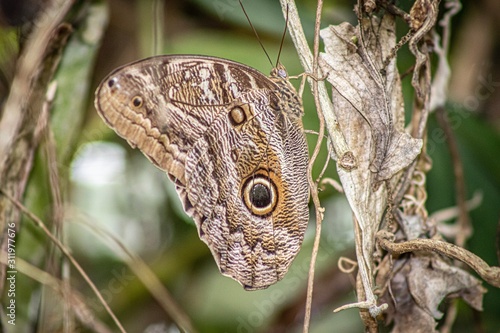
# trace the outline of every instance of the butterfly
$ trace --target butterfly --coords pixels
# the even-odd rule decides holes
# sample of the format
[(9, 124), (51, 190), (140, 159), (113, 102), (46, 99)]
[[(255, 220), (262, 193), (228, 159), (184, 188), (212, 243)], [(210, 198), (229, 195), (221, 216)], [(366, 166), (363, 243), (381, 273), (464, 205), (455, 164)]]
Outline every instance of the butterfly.
[(308, 150), (302, 123), (303, 109), (301, 99), (289, 81), (286, 70), (279, 64), (268, 77), (254, 68), (227, 59), (196, 55), (166, 55), (143, 59), (116, 69), (103, 80), (96, 91), (95, 106), (103, 121), (133, 147), (137, 147), (156, 166), (165, 172), (174, 184), (186, 213), (194, 219), (201, 240), (207, 244), (222, 274), (235, 279), (247, 290), (265, 289), (283, 278), (300, 249), (309, 218), (309, 190), (307, 178)]

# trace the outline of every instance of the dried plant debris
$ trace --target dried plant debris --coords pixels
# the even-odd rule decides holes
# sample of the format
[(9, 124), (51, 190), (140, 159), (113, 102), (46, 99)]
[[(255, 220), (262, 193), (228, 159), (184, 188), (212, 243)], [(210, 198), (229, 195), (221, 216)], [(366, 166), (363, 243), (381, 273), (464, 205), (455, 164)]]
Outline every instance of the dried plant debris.
[[(368, 150), (370, 163), (369, 170), (374, 174), (371, 183), (376, 189), (381, 182), (388, 179), (411, 163), (421, 151), (422, 140), (413, 138), (404, 131), (404, 105), (401, 90), (401, 84), (394, 57), (389, 63), (387, 67), (383, 68), (383, 61), (395, 45), (395, 27), (394, 18), (390, 15), (385, 15), (381, 20), (373, 16), (370, 22), (361, 25), (364, 31), (347, 23), (329, 27), (321, 31), (326, 53), (320, 54), (320, 64), (324, 73), (328, 73), (327, 79), (333, 86), (333, 95), (334, 110), (347, 137), (357, 136), (360, 130), (369, 132), (374, 144), (368, 146), (366, 141), (349, 140), (350, 147), (358, 159)], [(360, 114), (366, 124), (351, 121), (354, 112)]]
[[(482, 310), (482, 299), (486, 289), (481, 286), (481, 282), (466, 271), (453, 265), (449, 260), (437, 254), (431, 253), (418, 252), (402, 256), (391, 263), (389, 257), (386, 257), (379, 267), (379, 273), (377, 277), (377, 285), (384, 286), (380, 301), (388, 304), (387, 317), (387, 322), (394, 322), (393, 333), (400, 332), (436, 332), (436, 319), (440, 319), (444, 315), (438, 308), (444, 299), (461, 297), (467, 303), (476, 310)], [(390, 280), (389, 274), (395, 274)]]
[(387, 191), (381, 183), (388, 180), (397, 181), (401, 171), (416, 159), (422, 148), (422, 140), (413, 138), (404, 130), (404, 106), (399, 75), (393, 58), (384, 69), (383, 62), (396, 43), (394, 18), (390, 15), (386, 15), (381, 19), (374, 17), (360, 21), (360, 25), (356, 27), (346, 23), (323, 29), (320, 34), (325, 44), (325, 53), (321, 53), (319, 61), (322, 70), (333, 87), (332, 100), (336, 116), (350, 149), (357, 159), (358, 167), (352, 170), (338, 169), (339, 176), (358, 225), (356, 232), (360, 233), (356, 247), (360, 276), (365, 299), (356, 304), (345, 307), (356, 306), (369, 309), (371, 315), (376, 316), (383, 308), (378, 306), (373, 293), (373, 260), (374, 238), (387, 206)]
[[(461, 298), (468, 304), (478, 311), (482, 310), (482, 304), (483, 296), (486, 291), (481, 281), (465, 270), (456, 266), (456, 262), (445, 256), (434, 252), (429, 252), (427, 248), (421, 247), (421, 251), (415, 251), (399, 255), (389, 250), (383, 258), (377, 268), (376, 283), (379, 302), (389, 304), (385, 316), (387, 323), (394, 323), (392, 333), (403, 332), (436, 332), (436, 320), (442, 319), (443, 313), (438, 309), (444, 299)], [(426, 238), (435, 231), (432, 221), (424, 220), (420, 215), (408, 215), (401, 213), (400, 229), (395, 235), (389, 234), (385, 231), (380, 231), (376, 236), (390, 240), (396, 244), (405, 244), (404, 240), (424, 240), (438, 243), (443, 243), (437, 234), (432, 239)], [(378, 243), (385, 249), (383, 243)]]

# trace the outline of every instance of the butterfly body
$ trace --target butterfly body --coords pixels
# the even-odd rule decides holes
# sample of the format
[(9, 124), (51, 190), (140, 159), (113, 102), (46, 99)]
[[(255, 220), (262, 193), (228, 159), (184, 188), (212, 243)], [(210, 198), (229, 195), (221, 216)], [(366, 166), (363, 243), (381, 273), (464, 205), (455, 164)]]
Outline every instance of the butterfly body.
[(276, 68), (269, 78), (251, 67), (221, 58), (187, 55), (173, 55), (148, 58), (122, 67), (112, 72), (101, 84), (96, 92), (96, 109), (105, 122), (134, 147), (138, 147), (157, 167), (166, 172), (175, 185), (187, 214), (194, 218), (200, 238), (208, 245), (222, 273), (236, 280), (249, 290), (262, 289), (280, 280), (285, 274), (300, 248), (307, 225), (309, 192), (307, 182), (308, 151), (301, 120), (303, 111), (300, 99), (281, 68)]

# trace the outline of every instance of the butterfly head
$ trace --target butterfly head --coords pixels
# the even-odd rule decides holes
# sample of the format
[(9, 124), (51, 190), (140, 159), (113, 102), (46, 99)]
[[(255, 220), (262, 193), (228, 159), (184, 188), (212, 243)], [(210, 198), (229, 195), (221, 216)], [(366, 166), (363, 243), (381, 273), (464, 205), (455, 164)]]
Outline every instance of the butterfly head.
[(288, 74), (284, 66), (279, 63), (276, 67), (272, 69), (270, 76), (271, 81), (275, 82), (277, 86), (276, 92), (278, 102), (275, 108), (286, 113), (290, 117), (296, 120), (300, 119), (304, 114), (301, 97), (297, 93), (293, 85), (290, 83)]
[(274, 68), (272, 69), (271, 73), (271, 77), (273, 77), (281, 79), (288, 79), (288, 74), (285, 68), (282, 64), (278, 63), (278, 65)]

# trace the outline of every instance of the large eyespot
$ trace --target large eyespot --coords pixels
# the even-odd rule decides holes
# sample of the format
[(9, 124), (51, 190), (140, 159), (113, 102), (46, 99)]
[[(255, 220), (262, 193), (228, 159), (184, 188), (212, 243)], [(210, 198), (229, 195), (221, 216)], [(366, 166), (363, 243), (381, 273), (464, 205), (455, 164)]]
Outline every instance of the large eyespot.
[(272, 213), (276, 205), (278, 197), (276, 187), (272, 180), (264, 175), (256, 175), (253, 177), (249, 177), (245, 183), (243, 189), (243, 201), (252, 214), (260, 216), (265, 216)]
[(131, 101), (132, 106), (135, 108), (140, 108), (143, 104), (143, 99), (142, 97), (137, 95), (138, 96), (133, 97), (133, 99)]

